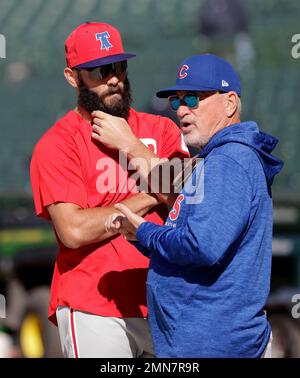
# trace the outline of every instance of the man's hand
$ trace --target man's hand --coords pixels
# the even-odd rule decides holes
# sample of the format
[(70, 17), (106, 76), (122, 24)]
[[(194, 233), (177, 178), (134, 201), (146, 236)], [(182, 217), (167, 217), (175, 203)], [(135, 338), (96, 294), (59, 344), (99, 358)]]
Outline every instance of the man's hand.
[[(113, 206), (105, 207), (100, 207), (84, 209), (77, 205), (72, 203), (65, 203), (60, 202), (49, 205), (47, 208), (52, 221), (58, 236), (62, 243), (69, 248), (74, 249), (80, 248), (81, 246), (86, 245), (104, 240), (115, 235), (116, 231), (108, 232), (107, 233), (105, 223), (106, 219), (117, 211)], [(157, 205), (158, 203), (157, 199), (153, 196), (143, 193), (139, 193), (122, 201), (122, 204), (125, 204), (135, 212), (143, 216), (153, 207)]]
[[(160, 158), (156, 155), (139, 140), (133, 133), (125, 119), (111, 115), (101, 111), (92, 112), (93, 121), (92, 128), (93, 126), (92, 138), (102, 143), (108, 147), (113, 149), (117, 149), (125, 153), (130, 162), (131, 169), (136, 170), (144, 181), (147, 183), (152, 193), (155, 193), (159, 200), (171, 206), (172, 206), (179, 193), (174, 193), (174, 189), (171, 183), (167, 182), (163, 187), (163, 180), (168, 179), (168, 176), (163, 176), (159, 172), (159, 166), (167, 165), (169, 161), (167, 158)], [(164, 186), (167, 187), (167, 191), (162, 190)], [(151, 172), (154, 173), (150, 176)]]
[(141, 224), (145, 222), (144, 218), (141, 217), (133, 212), (126, 206), (122, 204), (117, 204), (113, 206), (123, 214), (121, 216), (120, 213), (114, 213), (107, 219), (105, 223), (105, 227), (107, 232), (112, 232), (114, 233), (119, 232), (123, 235), (125, 239), (130, 240), (136, 240), (136, 231)]
[(113, 149), (117, 149), (123, 152), (127, 152), (130, 150), (134, 149), (135, 144), (141, 143), (137, 137), (133, 133), (130, 126), (128, 124), (125, 119), (111, 115), (101, 111), (95, 111), (91, 113), (93, 118), (92, 128), (93, 126), (92, 138), (102, 143), (108, 147)]

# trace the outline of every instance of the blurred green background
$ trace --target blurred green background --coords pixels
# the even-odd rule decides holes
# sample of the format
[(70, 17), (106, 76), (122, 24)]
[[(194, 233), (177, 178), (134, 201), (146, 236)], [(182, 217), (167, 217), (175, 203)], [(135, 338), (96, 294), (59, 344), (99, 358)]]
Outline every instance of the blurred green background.
[[(156, 91), (174, 83), (177, 68), (183, 59), (192, 54), (211, 52), (219, 54), (232, 62), (240, 73), (243, 85), (242, 102), (243, 106), (242, 119), (257, 121), (261, 130), (279, 137), (279, 144), (274, 153), (285, 161), (284, 171), (276, 178), (273, 188), (275, 207), (274, 252), (272, 292), (284, 288), (296, 293), (300, 284), (300, 165), (300, 117), (299, 113), (300, 93), (300, 59), (294, 59), (291, 52), (294, 45), (291, 40), (293, 35), (300, 33), (300, 0), (240, 0), (244, 13), (235, 15), (235, 19), (245, 18), (243, 28), (209, 36), (202, 31), (205, 0), (0, 0), (0, 33), (6, 37), (6, 59), (0, 59), (0, 106), (1, 116), (0, 181), (0, 292), (11, 293), (17, 298), (36, 295), (47, 303), (47, 289), (49, 285), (55, 255), (54, 238), (50, 226), (34, 218), (29, 177), (29, 164), (34, 145), (42, 135), (55, 121), (76, 104), (75, 93), (62, 76), (65, 65), (64, 42), (69, 33), (79, 24), (86, 21), (99, 21), (111, 23), (120, 30), (126, 51), (137, 53), (136, 58), (129, 61), (129, 76), (133, 89), (134, 106), (137, 110), (158, 112), (169, 114), (163, 102), (157, 102), (153, 96)], [(22, 353), (28, 356), (52, 356), (60, 353), (52, 352), (54, 343), (47, 347), (44, 333), (37, 354), (24, 353), (31, 333), (42, 327), (42, 315), (27, 300), (20, 306), (15, 305), (12, 295), (7, 294), (10, 312), (17, 316), (14, 320), (5, 322), (2, 329), (11, 335), (10, 345), (18, 347), (23, 342)], [(290, 312), (291, 294), (271, 297), (270, 302), (282, 312), (275, 313), (274, 328), (281, 324), (296, 333)], [(226, 0), (213, 1), (216, 13), (220, 12), (219, 20), (230, 25), (232, 21), (226, 19)], [(289, 342), (289, 352), (282, 352), (282, 356), (293, 354), (300, 357), (300, 347), (297, 340)], [(29, 323), (29, 335), (26, 327), (22, 337), (22, 323), (33, 313), (38, 313), (36, 319)], [(44, 288), (44, 294), (33, 292), (37, 289)], [(283, 312), (289, 316), (281, 319)]]
[[(1, 177), (0, 192), (18, 193), (31, 192), (27, 169), (34, 144), (50, 125), (75, 104), (75, 96), (63, 77), (64, 60), (64, 42), (69, 32), (82, 22), (98, 20), (105, 21), (117, 26), (124, 36), (124, 44), (127, 51), (137, 52), (137, 58), (129, 61), (129, 76), (132, 83), (135, 107), (139, 110), (146, 110), (150, 100), (155, 91), (173, 82), (177, 67), (186, 56), (209, 51), (214, 48), (199, 32), (199, 16), (203, 0), (101, 0), (0, 0), (0, 31), (7, 39), (7, 58), (1, 61), (0, 71), (1, 85), (0, 95), (2, 128), (0, 170)], [(274, 184), (274, 192), (298, 196), (300, 184), (300, 175), (296, 165), (300, 158), (300, 152), (297, 146), (300, 134), (297, 110), (300, 98), (299, 61), (291, 56), (292, 36), (299, 31), (300, 2), (296, 0), (243, 0), (248, 17), (249, 33), (255, 53), (252, 68), (255, 72), (240, 71), (243, 81), (243, 119), (255, 119), (264, 131), (271, 132), (281, 139), (276, 153), (286, 162), (285, 168)], [(228, 44), (227, 53), (231, 52), (230, 40)]]

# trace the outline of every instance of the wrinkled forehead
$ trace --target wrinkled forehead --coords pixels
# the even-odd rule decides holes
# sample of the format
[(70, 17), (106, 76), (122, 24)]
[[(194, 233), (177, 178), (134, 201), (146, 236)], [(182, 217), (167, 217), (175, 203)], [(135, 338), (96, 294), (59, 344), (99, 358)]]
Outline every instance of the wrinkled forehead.
[(181, 97), (187, 94), (193, 94), (199, 97), (200, 98), (205, 98), (214, 94), (218, 92), (219, 91), (199, 91), (183, 90), (179, 90), (181, 91), (177, 91), (172, 95), (176, 95)]
[(173, 94), (175, 95), (180, 96), (186, 95), (184, 94), (190, 93), (197, 94), (197, 92), (190, 91), (186, 91), (180, 90), (181, 91), (177, 91)]

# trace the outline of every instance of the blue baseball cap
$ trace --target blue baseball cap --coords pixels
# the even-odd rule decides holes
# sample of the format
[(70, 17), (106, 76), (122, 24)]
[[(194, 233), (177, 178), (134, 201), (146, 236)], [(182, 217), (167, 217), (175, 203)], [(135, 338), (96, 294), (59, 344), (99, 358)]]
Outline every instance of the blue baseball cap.
[(234, 91), (241, 97), (241, 85), (239, 76), (230, 63), (223, 59), (213, 54), (202, 54), (200, 55), (195, 55), (185, 59), (178, 69), (176, 81), (176, 85), (157, 92), (156, 96), (160, 98), (166, 98), (172, 95), (177, 91), (216, 91), (225, 92)]

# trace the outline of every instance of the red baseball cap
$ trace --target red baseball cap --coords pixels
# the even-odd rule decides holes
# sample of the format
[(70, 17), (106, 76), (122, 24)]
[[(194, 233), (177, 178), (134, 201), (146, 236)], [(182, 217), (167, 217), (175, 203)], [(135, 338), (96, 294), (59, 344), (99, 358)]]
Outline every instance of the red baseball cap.
[(80, 25), (67, 37), (65, 44), (65, 49), (67, 66), (71, 68), (90, 68), (125, 60), (135, 57), (137, 54), (128, 53), (124, 52), (121, 36), (118, 30), (111, 25), (105, 23), (91, 22), (87, 22)]

